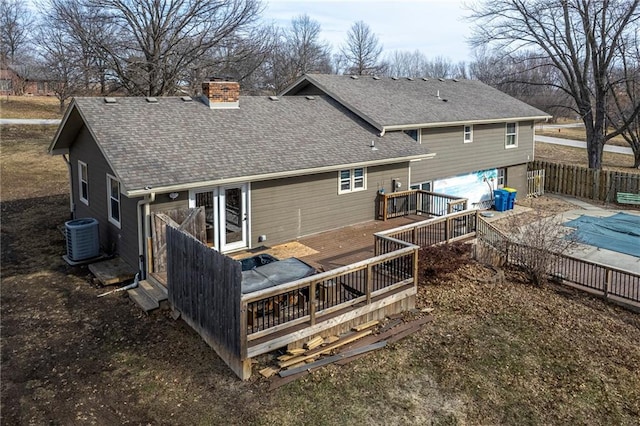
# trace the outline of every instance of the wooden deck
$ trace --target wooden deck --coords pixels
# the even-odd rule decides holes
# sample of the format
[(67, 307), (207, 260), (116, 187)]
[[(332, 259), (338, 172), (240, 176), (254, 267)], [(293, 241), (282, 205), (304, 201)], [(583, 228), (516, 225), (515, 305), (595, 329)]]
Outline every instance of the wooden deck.
[(331, 270), (370, 258), (374, 256), (374, 239), (373, 234), (382, 231), (425, 220), (430, 217), (422, 215), (412, 215), (390, 219), (385, 221), (373, 221), (329, 231), (298, 239), (297, 241), (289, 242), (271, 247), (264, 247), (247, 251), (233, 253), (232, 257), (238, 259), (262, 253), (267, 253), (279, 258), (296, 257), (304, 261), (322, 271)]

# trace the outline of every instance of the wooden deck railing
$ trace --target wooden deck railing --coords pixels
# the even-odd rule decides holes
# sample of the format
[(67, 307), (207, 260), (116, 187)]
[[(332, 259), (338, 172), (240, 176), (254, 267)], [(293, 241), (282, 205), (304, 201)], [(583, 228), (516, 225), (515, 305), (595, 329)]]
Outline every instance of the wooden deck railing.
[(385, 231), (375, 234), (375, 255), (386, 252), (400, 242), (410, 243), (422, 247), (429, 246), (445, 242), (450, 242), (471, 237), (475, 235), (477, 229), (479, 210), (467, 210), (449, 214), (445, 216), (433, 218)]
[[(598, 294), (604, 297), (635, 309), (640, 309), (640, 274), (591, 261), (559, 253), (553, 253), (549, 259), (550, 268), (549, 273), (550, 278), (571, 286)], [(481, 261), (494, 264), (504, 264), (521, 265), (529, 259), (535, 259), (538, 248), (510, 241), (508, 237), (483, 219), (479, 218), (478, 225), (476, 258)]]
[(379, 196), (378, 216), (384, 220), (391, 218), (415, 214), (423, 214), (431, 216), (441, 216), (455, 212), (466, 210), (468, 205), (468, 200), (464, 198), (426, 191), (420, 190), (408, 190), (396, 192), (381, 194)]
[(418, 247), (404, 242), (401, 248), (379, 256), (279, 286), (243, 295), (241, 299), (241, 310), (248, 312), (248, 330), (247, 339), (250, 341), (306, 323), (311, 326), (321, 321), (331, 313), (362, 302), (370, 303), (371, 299), (407, 285), (415, 285), (415, 269)]

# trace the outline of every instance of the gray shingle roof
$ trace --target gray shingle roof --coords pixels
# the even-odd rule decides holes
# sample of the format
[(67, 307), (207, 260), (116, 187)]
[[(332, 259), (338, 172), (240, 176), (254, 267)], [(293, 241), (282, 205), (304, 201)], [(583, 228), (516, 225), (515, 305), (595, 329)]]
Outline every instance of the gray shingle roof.
[(325, 92), (381, 130), (390, 126), (418, 126), (479, 121), (501, 121), (517, 118), (548, 118), (548, 114), (512, 97), (477, 80), (447, 80), (414, 78), (416, 79), (364, 76), (355, 79), (350, 76), (315, 74), (308, 74), (283, 93), (287, 95), (294, 95), (307, 88), (310, 84)]
[[(328, 97), (318, 96), (312, 100), (302, 97), (280, 98), (277, 102), (265, 97), (240, 97), (240, 109), (211, 109), (199, 101), (185, 102), (179, 98), (158, 98), (158, 103), (148, 103), (145, 98), (116, 98), (116, 103), (106, 103), (104, 98), (76, 98), (74, 103), (87, 126), (95, 137), (104, 155), (118, 177), (126, 191), (137, 191), (149, 186), (154, 188), (253, 176), (371, 162), (385, 162), (394, 159), (428, 155), (428, 149), (401, 132), (394, 132), (379, 138), (375, 129)], [(62, 129), (52, 144), (52, 151), (66, 148), (72, 139)], [(79, 116), (71, 111), (67, 121)], [(78, 123), (65, 123), (72, 130)], [(370, 145), (374, 139), (377, 150), (372, 150)]]

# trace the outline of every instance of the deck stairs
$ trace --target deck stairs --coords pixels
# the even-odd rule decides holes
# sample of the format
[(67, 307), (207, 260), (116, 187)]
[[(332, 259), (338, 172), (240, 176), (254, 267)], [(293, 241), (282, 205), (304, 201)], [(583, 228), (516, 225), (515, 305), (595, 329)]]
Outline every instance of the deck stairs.
[(159, 308), (163, 305), (168, 303), (168, 295), (167, 288), (149, 276), (146, 280), (140, 281), (138, 287), (127, 290), (129, 297), (147, 313)]

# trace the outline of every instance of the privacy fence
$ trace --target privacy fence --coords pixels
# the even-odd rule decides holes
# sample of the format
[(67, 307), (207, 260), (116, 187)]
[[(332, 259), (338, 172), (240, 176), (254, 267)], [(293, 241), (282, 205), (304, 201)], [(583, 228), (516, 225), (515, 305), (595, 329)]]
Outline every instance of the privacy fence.
[(540, 249), (511, 241), (509, 237), (479, 217), (477, 231), (476, 260), (497, 266), (508, 265), (528, 267), (532, 262), (537, 262), (543, 254), (549, 266), (548, 271), (550, 279), (583, 290), (600, 295), (606, 299), (636, 309), (640, 309), (640, 274), (559, 253), (550, 253), (541, 254)]
[(529, 163), (529, 170), (544, 170), (544, 192), (560, 194), (606, 202), (614, 202), (618, 193), (640, 194), (640, 174), (623, 172), (590, 169), (584, 166), (562, 164), (536, 160), (536, 161)]

